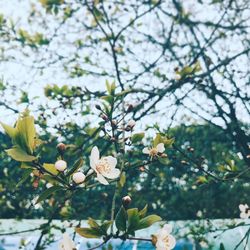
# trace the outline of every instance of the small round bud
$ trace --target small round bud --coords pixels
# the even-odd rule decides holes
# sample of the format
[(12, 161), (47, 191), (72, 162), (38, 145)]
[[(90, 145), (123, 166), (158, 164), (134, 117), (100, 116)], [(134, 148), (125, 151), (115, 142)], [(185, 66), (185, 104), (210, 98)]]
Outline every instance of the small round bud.
[(96, 104), (95, 107), (97, 110), (102, 110), (100, 105), (98, 104)]
[(77, 184), (83, 183), (86, 177), (82, 172), (78, 172), (74, 173), (72, 177), (73, 181)]
[(59, 160), (55, 163), (55, 167), (58, 171), (63, 172), (67, 167), (67, 163), (63, 160)]
[(57, 149), (60, 154), (64, 153), (65, 149), (66, 151), (66, 145), (64, 143), (60, 143), (57, 145)]
[(33, 176), (40, 177), (38, 178), (42, 177), (42, 175), (41, 171), (37, 170), (34, 170), (32, 173), (35, 175)]
[(113, 127), (117, 127), (117, 121), (116, 120), (112, 120), (111, 123), (112, 128)]
[(135, 107), (131, 104), (130, 104), (127, 109), (127, 112), (131, 112), (133, 109)]
[(143, 166), (139, 167), (139, 170), (142, 172), (146, 171), (145, 170), (145, 168), (146, 167)]
[(33, 183), (33, 187), (36, 189), (39, 185), (39, 183), (40, 179), (38, 178), (36, 178)]
[(122, 198), (122, 203), (125, 208), (128, 207), (128, 206), (131, 202), (132, 200), (130, 196), (126, 196)]

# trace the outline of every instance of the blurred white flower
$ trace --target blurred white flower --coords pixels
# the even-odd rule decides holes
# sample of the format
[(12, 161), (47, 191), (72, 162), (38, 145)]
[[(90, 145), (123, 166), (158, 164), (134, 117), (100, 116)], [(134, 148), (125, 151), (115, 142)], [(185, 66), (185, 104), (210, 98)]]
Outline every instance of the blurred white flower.
[(58, 160), (57, 162), (56, 160), (55, 167), (58, 171), (63, 172), (67, 167), (67, 163), (63, 160)]
[(240, 214), (240, 218), (244, 219), (248, 219), (250, 216), (250, 209), (248, 205), (246, 204), (242, 205), (244, 204), (240, 204), (239, 207), (241, 213)]
[(108, 156), (100, 158), (100, 156), (98, 148), (96, 146), (92, 149), (90, 157), (90, 165), (93, 170), (97, 173), (97, 178), (99, 182), (105, 185), (107, 185), (109, 184), (107, 180), (105, 178), (113, 179), (118, 178), (120, 174), (120, 170), (116, 168), (115, 168), (117, 164), (117, 159), (111, 156)]
[(147, 154), (151, 156), (151, 157), (155, 157), (156, 156), (160, 153), (163, 153), (165, 150), (164, 144), (163, 143), (159, 143), (156, 147), (150, 148), (145, 147), (142, 152), (145, 154)]
[(71, 239), (67, 233), (65, 233), (64, 232), (63, 237), (62, 241), (59, 244), (59, 250), (76, 250), (76, 247), (74, 243)]
[(136, 124), (136, 122), (132, 119), (128, 121), (127, 126), (131, 128), (133, 128)]
[(156, 235), (155, 235), (157, 239), (156, 244), (156, 250), (169, 250), (174, 248), (176, 244), (176, 241), (174, 237), (170, 234), (172, 231), (172, 226), (169, 224), (165, 224), (163, 228), (158, 231)]
[(72, 177), (73, 181), (77, 184), (83, 183), (86, 177), (82, 172), (78, 172), (74, 173)]

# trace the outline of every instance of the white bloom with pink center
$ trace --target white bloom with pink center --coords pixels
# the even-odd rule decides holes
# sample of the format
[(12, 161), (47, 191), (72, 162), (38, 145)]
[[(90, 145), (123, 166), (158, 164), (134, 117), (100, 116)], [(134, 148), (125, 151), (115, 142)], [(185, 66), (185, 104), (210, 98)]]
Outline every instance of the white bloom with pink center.
[(240, 214), (240, 218), (244, 219), (248, 219), (250, 216), (250, 209), (248, 205), (246, 204), (242, 205), (244, 204), (240, 204), (239, 207), (241, 213)]
[(165, 224), (163, 228), (158, 231), (156, 235), (155, 235), (157, 239), (156, 244), (156, 250), (170, 250), (174, 248), (176, 244), (176, 241), (174, 237), (170, 234), (172, 231), (172, 226), (169, 224)]
[(76, 250), (76, 247), (74, 243), (67, 233), (65, 233), (64, 232), (63, 237), (62, 241), (59, 244), (59, 250)]
[(159, 143), (156, 147), (151, 148), (147, 148), (145, 147), (142, 152), (145, 154), (147, 154), (151, 156), (151, 157), (155, 157), (156, 156), (160, 153), (163, 153), (165, 150), (164, 144), (163, 143)]
[(120, 174), (120, 170), (116, 168), (115, 168), (117, 164), (117, 159), (111, 156), (101, 157), (100, 159), (100, 154), (98, 149), (96, 146), (92, 148), (92, 149), (90, 157), (90, 165), (92, 169), (96, 172), (98, 181), (103, 184), (106, 185), (108, 185), (109, 184), (106, 178), (110, 179), (114, 179), (118, 178)]

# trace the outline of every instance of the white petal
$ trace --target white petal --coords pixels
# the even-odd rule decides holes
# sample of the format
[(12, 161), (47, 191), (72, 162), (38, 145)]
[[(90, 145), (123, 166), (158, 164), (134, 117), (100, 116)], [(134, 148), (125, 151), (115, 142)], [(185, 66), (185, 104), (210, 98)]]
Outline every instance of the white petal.
[(104, 157), (107, 159), (108, 163), (111, 168), (115, 168), (115, 167), (117, 163), (117, 159), (111, 156), (106, 156), (108, 157)]
[(75, 248), (76, 248), (74, 243), (66, 232), (65, 234), (64, 232), (63, 237), (62, 245), (64, 250), (71, 250)]
[(101, 174), (97, 173), (97, 178), (100, 183), (104, 185), (109, 185), (108, 181), (104, 178)]
[(166, 224), (164, 225), (162, 230), (163, 230), (170, 234), (172, 231), (172, 225), (170, 224)]
[(244, 212), (248, 209), (248, 205), (246, 204), (242, 205), (244, 204), (240, 204), (239, 207), (240, 211)]
[(161, 239), (157, 239), (156, 248), (156, 250), (166, 250), (165, 244)]
[(118, 178), (120, 174), (120, 170), (116, 168), (114, 168), (110, 173), (106, 174), (106, 177), (110, 179), (114, 179)]
[(63, 242), (59, 242), (58, 250), (64, 250)]
[(163, 143), (159, 143), (156, 147), (156, 148), (159, 153), (163, 153), (165, 150), (165, 148)]
[(149, 152), (150, 152), (148, 148), (145, 147), (142, 151), (144, 154), (149, 154)]
[(170, 249), (173, 249), (175, 247), (176, 243), (176, 239), (171, 235), (169, 235), (169, 241)]
[(240, 213), (240, 218), (245, 219), (247, 219), (249, 216), (247, 213), (243, 212)]
[(92, 167), (95, 171), (96, 167), (97, 162), (98, 163), (100, 156), (98, 148), (96, 146), (92, 148), (90, 158), (90, 163), (91, 169)]

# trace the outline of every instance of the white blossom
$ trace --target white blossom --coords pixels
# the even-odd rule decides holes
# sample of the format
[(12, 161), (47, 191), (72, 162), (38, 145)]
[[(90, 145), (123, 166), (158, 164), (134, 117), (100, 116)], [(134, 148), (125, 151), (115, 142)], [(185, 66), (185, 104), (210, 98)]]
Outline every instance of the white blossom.
[(159, 143), (156, 147), (149, 148), (145, 147), (142, 152), (145, 154), (147, 154), (151, 156), (151, 157), (155, 157), (156, 156), (160, 153), (163, 153), (165, 150), (164, 144), (163, 143)]
[(244, 219), (248, 219), (250, 216), (250, 209), (248, 205), (246, 204), (242, 205), (244, 204), (240, 204), (239, 206), (240, 212), (240, 218)]
[(117, 164), (117, 159), (111, 156), (101, 157), (100, 159), (100, 156), (98, 148), (96, 146), (92, 148), (92, 149), (90, 157), (90, 165), (92, 169), (96, 172), (98, 181), (103, 184), (106, 185), (108, 185), (109, 184), (106, 178), (110, 179), (114, 179), (119, 177), (120, 173), (120, 170), (116, 168), (115, 168)]
[(75, 172), (77, 173), (74, 173), (72, 177), (73, 181), (77, 184), (83, 183), (86, 177), (84, 174), (85, 173), (79, 172)]
[(136, 122), (132, 119), (128, 121), (127, 126), (133, 128), (136, 124)]
[(176, 241), (174, 237), (170, 234), (172, 231), (172, 226), (169, 224), (165, 224), (163, 228), (158, 231), (156, 235), (155, 235), (157, 239), (156, 244), (156, 250), (170, 250), (174, 248), (176, 244)]
[(55, 163), (55, 167), (58, 171), (63, 172), (67, 167), (67, 163), (63, 160), (59, 160)]
[(59, 244), (59, 250), (76, 250), (76, 247), (74, 243), (67, 233), (65, 233), (64, 232), (63, 237), (62, 241)]

